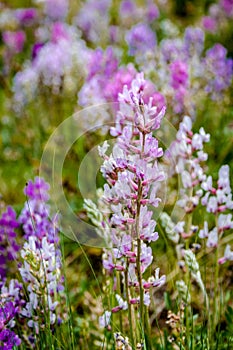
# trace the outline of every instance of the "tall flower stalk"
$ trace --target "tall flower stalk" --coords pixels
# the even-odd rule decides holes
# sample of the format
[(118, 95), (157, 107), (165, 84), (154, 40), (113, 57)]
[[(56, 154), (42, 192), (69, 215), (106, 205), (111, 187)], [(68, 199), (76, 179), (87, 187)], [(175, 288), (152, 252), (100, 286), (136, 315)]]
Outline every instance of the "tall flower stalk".
[[(132, 346), (146, 345), (147, 350), (151, 348), (151, 340), (148, 316), (148, 308), (150, 304), (150, 290), (154, 287), (159, 287), (165, 283), (165, 276), (159, 277), (159, 269), (156, 269), (155, 275), (145, 280), (144, 273), (152, 263), (153, 259), (150, 243), (157, 240), (159, 236), (155, 229), (156, 223), (152, 218), (153, 213), (148, 207), (158, 207), (160, 200), (157, 196), (157, 190), (160, 184), (165, 178), (164, 172), (160, 170), (157, 159), (163, 155), (163, 151), (158, 145), (158, 140), (153, 136), (152, 132), (160, 127), (160, 124), (165, 112), (165, 106), (158, 112), (152, 96), (146, 104), (143, 95), (146, 83), (142, 74), (138, 74), (136, 78), (132, 83), (130, 88), (124, 86), (123, 93), (119, 94), (119, 110), (117, 114), (115, 126), (111, 128), (111, 135), (117, 138), (110, 155), (105, 154), (109, 146), (106, 141), (98, 150), (104, 161), (101, 171), (107, 182), (104, 186), (102, 200), (110, 213), (104, 216), (101, 214), (94, 218), (93, 209), (94, 203), (86, 201), (85, 206), (93, 222), (97, 225), (99, 234), (106, 238), (106, 232), (108, 232), (108, 248), (104, 249), (103, 260), (103, 265), (113, 279), (118, 274), (117, 282), (122, 284), (114, 289), (122, 291), (121, 296), (116, 296), (118, 305), (112, 308), (111, 313), (120, 312), (128, 309), (128, 314), (130, 333), (130, 342)], [(127, 332), (127, 327), (123, 327), (123, 332)]]

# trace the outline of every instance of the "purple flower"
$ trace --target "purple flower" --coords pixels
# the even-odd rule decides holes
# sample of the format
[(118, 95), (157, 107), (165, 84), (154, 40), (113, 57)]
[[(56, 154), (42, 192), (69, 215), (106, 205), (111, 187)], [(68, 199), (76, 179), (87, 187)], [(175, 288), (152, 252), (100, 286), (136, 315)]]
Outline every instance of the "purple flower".
[(57, 22), (53, 24), (51, 30), (51, 41), (55, 43), (56, 43), (60, 40), (69, 40), (69, 35), (68, 30), (65, 24), (61, 22)]
[(154, 3), (152, 0), (148, 0), (147, 2), (146, 11), (146, 17), (149, 23), (154, 21), (154, 20), (158, 19), (160, 14), (159, 11), (158, 7)]
[[(108, 210), (104, 220), (103, 219), (104, 214), (93, 216), (94, 205), (85, 206), (92, 221), (98, 229), (97, 233), (104, 237), (100, 231), (101, 223), (107, 222), (109, 239), (105, 238), (105, 242), (109, 242), (109, 249), (105, 249), (103, 255), (103, 265), (110, 276), (117, 271), (122, 274), (122, 279), (126, 280), (125, 273), (127, 273), (128, 285), (136, 287), (134, 298), (130, 298), (130, 303), (137, 303), (149, 306), (150, 298), (147, 292), (139, 293), (138, 289), (143, 288), (142, 275), (152, 263), (153, 259), (152, 250), (148, 243), (158, 240), (158, 234), (155, 229), (156, 223), (152, 216), (153, 212), (148, 210), (148, 204), (157, 207), (160, 202), (157, 193), (160, 184), (164, 179), (164, 174), (158, 166), (157, 159), (162, 156), (163, 150), (159, 147), (158, 140), (154, 138), (152, 131), (157, 130), (160, 126), (165, 110), (164, 105), (159, 112), (153, 101), (153, 95), (149, 97), (151, 91), (155, 92), (153, 86), (145, 81), (143, 73), (139, 73), (131, 83), (129, 88), (125, 85), (122, 92), (118, 94), (119, 108), (116, 118), (115, 127), (111, 128), (111, 134), (117, 137), (111, 154), (107, 155), (108, 144), (105, 142), (103, 146), (98, 149), (104, 160), (101, 171), (106, 180), (101, 201)], [(112, 313), (123, 310), (128, 306), (125, 301), (118, 298), (118, 305), (112, 309)]]
[(189, 56), (193, 56), (195, 53), (199, 56), (202, 53), (204, 45), (204, 39), (205, 35), (203, 31), (200, 28), (196, 27), (187, 27), (184, 34), (184, 46)]
[(22, 9), (17, 9), (15, 12), (15, 16), (20, 23), (22, 25), (29, 26), (33, 24), (37, 17), (37, 10), (34, 8), (20, 8)]
[(48, 191), (50, 187), (49, 184), (44, 181), (44, 179), (37, 177), (36, 176), (34, 183), (30, 179), (24, 190), (25, 195), (30, 199), (35, 200), (47, 201), (49, 198)]
[(32, 48), (32, 60), (35, 60), (38, 55), (40, 50), (44, 45), (44, 43), (40, 42), (38, 42), (34, 44)]
[(0, 309), (0, 331), (2, 331), (9, 322), (13, 319), (17, 312), (17, 307), (16, 309), (12, 301), (4, 303), (3, 302), (3, 306), (1, 302)]
[(204, 16), (202, 20), (202, 24), (205, 30), (211, 32), (211, 33), (215, 33), (217, 29), (217, 24), (215, 19), (209, 16)]
[(109, 78), (111, 77), (113, 73), (117, 70), (118, 65), (118, 61), (114, 54), (112, 47), (108, 47), (105, 52), (103, 50), (99, 48), (94, 51), (93, 52), (91, 56), (89, 61), (88, 68), (89, 73), (87, 79), (88, 80), (89, 80), (94, 77), (93, 76), (102, 74), (104, 77)]
[(124, 19), (132, 17), (137, 17), (137, 8), (135, 2), (131, 0), (122, 0), (120, 6), (120, 13), (119, 11), (120, 18)]
[(17, 244), (15, 239), (16, 235), (15, 230), (19, 225), (19, 224), (16, 218), (16, 214), (12, 207), (8, 206), (5, 212), (3, 212), (1, 217), (0, 218), (0, 275), (2, 279), (6, 277), (7, 271), (7, 267), (9, 262), (15, 260), (17, 257), (17, 252), (19, 251), (19, 247)]
[(47, 16), (56, 21), (57, 20), (64, 20), (66, 17), (68, 12), (69, 6), (68, 0), (46, 0), (45, 3), (45, 12)]
[(14, 348), (12, 347), (18, 346), (21, 344), (21, 340), (20, 339), (14, 332), (8, 329), (3, 329), (5, 330), (0, 331), (0, 350), (11, 350)]
[(125, 39), (129, 47), (129, 55), (134, 56), (132, 55), (139, 54), (143, 54), (147, 51), (152, 51), (155, 49), (156, 45), (156, 36), (152, 29), (146, 24), (142, 23), (138, 23), (130, 29), (131, 30), (126, 33)]
[(6, 210), (7, 211), (3, 213), (0, 219), (0, 233), (6, 233), (11, 234), (14, 230), (16, 228), (20, 225), (19, 224), (16, 218), (16, 213), (12, 207), (8, 206)]
[(96, 47), (96, 43), (100, 43), (105, 40), (109, 38), (109, 12), (111, 4), (111, 1), (107, 0), (88, 0), (84, 2), (78, 14), (75, 19), (75, 22), (77, 25), (83, 32), (88, 41), (93, 42)]
[(205, 89), (207, 93), (210, 93), (212, 99), (216, 99), (221, 96), (221, 94), (224, 90), (230, 86), (232, 80), (233, 72), (233, 60), (226, 58), (227, 50), (220, 44), (216, 44), (206, 52), (206, 56), (204, 60), (205, 69), (206, 71), (206, 75), (208, 78)]
[(3, 41), (8, 47), (11, 52), (16, 53), (20, 53), (23, 49), (25, 43), (26, 37), (25, 32), (21, 30), (15, 32), (11, 31), (7, 31), (3, 32), (2, 37)]
[(223, 9), (225, 13), (228, 17), (232, 17), (233, 15), (233, 1), (231, 0), (220, 0), (220, 4)]
[(178, 60), (175, 61), (170, 64), (171, 80), (171, 85), (174, 89), (178, 89), (181, 87), (182, 87), (186, 88), (188, 84), (188, 67), (186, 63)]

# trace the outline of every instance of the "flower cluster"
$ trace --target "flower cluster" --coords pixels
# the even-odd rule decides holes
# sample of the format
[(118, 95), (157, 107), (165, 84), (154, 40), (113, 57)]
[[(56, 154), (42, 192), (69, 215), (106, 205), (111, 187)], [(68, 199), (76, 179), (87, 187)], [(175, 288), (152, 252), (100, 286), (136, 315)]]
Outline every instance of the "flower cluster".
[[(45, 327), (53, 328), (56, 323), (60, 323), (61, 317), (57, 310), (60, 303), (60, 296), (63, 289), (63, 277), (61, 273), (62, 268), (61, 263), (61, 254), (59, 246), (58, 225), (58, 221), (56, 216), (50, 218), (50, 211), (47, 202), (49, 198), (48, 192), (49, 186), (43, 179), (36, 177), (34, 182), (30, 180), (24, 190), (27, 200), (18, 219), (14, 210), (9, 206), (0, 219), (1, 254), (0, 269), (1, 274), (0, 315), (0, 349), (13, 349), (13, 346), (18, 346), (21, 342), (19, 338), (11, 329), (25, 325), (25, 318), (30, 331), (26, 331), (25, 326), (23, 333), (27, 333), (30, 338), (30, 342), (34, 343), (33, 330), (37, 335), (40, 330)], [(20, 261), (18, 268), (24, 287), (17, 280), (12, 279), (8, 282), (6, 278), (10, 275), (10, 271), (8, 262), (14, 260)], [(16, 229), (22, 224), (23, 238), (25, 242), (22, 249), (15, 243), (16, 233)], [(22, 260), (21, 264), (18, 254), (19, 249)], [(5, 347), (1, 347), (2, 343)]]
[[(228, 211), (233, 209), (233, 205), (231, 189), (230, 185), (229, 172), (229, 165), (223, 165), (220, 169), (217, 183), (217, 187), (213, 187), (213, 181), (212, 176), (208, 176), (206, 180), (202, 182), (202, 187), (205, 193), (201, 201), (203, 206), (205, 206), (208, 213), (213, 213), (216, 218), (216, 225), (209, 231), (208, 223), (206, 220), (204, 223), (204, 227), (200, 231), (198, 236), (202, 239), (207, 239), (206, 246), (210, 248), (211, 247), (217, 247), (225, 231), (233, 228), (232, 214), (228, 213)], [(223, 263), (228, 260), (232, 260), (232, 256), (229, 245), (227, 245), (224, 255), (218, 262)]]
[[(183, 37), (176, 34), (176, 38), (164, 38), (158, 45), (155, 54), (151, 54), (143, 58), (139, 54), (135, 58), (140, 70), (144, 71), (147, 77), (152, 79), (158, 91), (161, 91), (171, 106), (174, 114), (188, 113), (194, 118), (200, 102), (204, 98), (210, 97), (213, 100), (221, 101), (223, 95), (229, 88), (231, 84), (233, 72), (232, 65), (232, 59), (226, 57), (226, 49), (218, 43), (204, 53), (204, 41), (205, 35), (203, 30), (197, 27), (186, 27)], [(149, 50), (150, 44), (147, 45)]]
[(101, 102), (103, 103), (108, 102), (117, 102), (118, 93), (122, 91), (124, 85), (130, 86), (131, 83), (136, 74), (135, 68), (130, 63), (128, 66), (119, 68), (119, 62), (112, 48), (113, 47), (108, 47), (105, 52), (101, 49), (97, 49), (90, 54), (90, 58), (87, 66), (88, 68), (88, 75), (86, 81), (82, 87), (78, 95), (79, 99), (78, 101), (81, 106), (85, 106), (94, 105)]
[(49, 89), (52, 93), (56, 95), (61, 93), (71, 95), (75, 94), (77, 90), (77, 81), (79, 81), (81, 77), (85, 76), (85, 71), (83, 68), (83, 60), (88, 58), (89, 53), (83, 40), (81, 40), (78, 31), (74, 28), (63, 23), (58, 22), (51, 25), (51, 33), (48, 37), (38, 33), (39, 37), (33, 48), (32, 52), (33, 60), (26, 63), (22, 71), (18, 72), (15, 76), (13, 85), (14, 99), (18, 110), (19, 109), (26, 104), (32, 101), (35, 95), (39, 93), (40, 87), (45, 92)]
[(219, 0), (218, 3), (214, 3), (209, 7), (207, 15), (202, 18), (202, 25), (204, 29), (205, 30), (210, 33), (214, 34), (218, 31), (221, 32), (221, 29), (226, 27), (229, 23), (230, 26), (231, 21), (230, 21), (233, 16), (233, 4), (231, 0)]
[(49, 198), (48, 192), (49, 186), (42, 178), (36, 177), (34, 183), (30, 180), (26, 186), (24, 192), (27, 197), (25, 204), (18, 219), (19, 222), (22, 226), (24, 233), (24, 237), (27, 241), (31, 235), (37, 237), (39, 243), (42, 241), (43, 237), (47, 237), (48, 241), (51, 243), (58, 243), (58, 218), (56, 215), (50, 217), (50, 211), (47, 202)]
[(50, 326), (54, 325), (57, 318), (55, 311), (56, 307), (59, 303), (57, 297), (57, 293), (59, 292), (60, 288), (59, 284), (61, 276), (61, 263), (57, 256), (55, 246), (53, 243), (49, 243), (47, 237), (43, 237), (40, 248), (36, 247), (37, 240), (35, 236), (29, 236), (29, 242), (24, 244), (21, 254), (24, 262), (19, 270), (23, 281), (27, 287), (27, 290), (29, 295), (29, 299), (21, 312), (22, 315), (29, 319), (28, 326), (34, 329), (37, 334), (39, 333), (39, 327)]
[(0, 349), (4, 350), (7, 349), (11, 350), (13, 347), (21, 345), (21, 340), (16, 333), (10, 329), (14, 327), (15, 323), (14, 317), (18, 314), (19, 310), (19, 305), (23, 302), (20, 298), (19, 291), (23, 288), (17, 281), (11, 280), (10, 284), (9, 289), (2, 285), (0, 297)]
[[(183, 187), (182, 192), (182, 197), (178, 203), (184, 209), (186, 213), (191, 213), (198, 204), (203, 193), (200, 189), (200, 184), (207, 178), (202, 167), (202, 162), (207, 161), (208, 155), (203, 150), (203, 144), (210, 141), (210, 135), (205, 133), (204, 129), (200, 127), (199, 133), (192, 133), (192, 122), (190, 117), (186, 116), (180, 124), (176, 139), (172, 144), (167, 152), (167, 155), (170, 160), (176, 164), (175, 168), (175, 172), (181, 176), (182, 183)], [(172, 171), (174, 171), (173, 164), (172, 165)]]
[[(144, 91), (146, 84), (142, 74), (138, 74), (129, 88), (125, 85), (122, 93), (119, 94), (119, 103), (120, 107), (116, 117), (115, 126), (111, 128), (111, 134), (117, 137), (110, 156), (106, 154), (108, 147), (107, 141), (98, 150), (104, 161), (101, 171), (107, 182), (104, 186), (102, 199), (111, 212), (107, 221), (100, 217), (102, 224), (102, 230), (106, 232), (106, 223), (110, 237), (111, 247), (104, 249), (103, 260), (103, 267), (111, 274), (119, 272), (124, 280), (124, 292), (125, 302), (122, 297), (116, 294), (117, 305), (111, 309), (113, 313), (130, 307), (130, 305), (139, 304), (140, 314), (142, 318), (144, 305), (149, 306), (150, 302), (150, 288), (162, 286), (165, 282), (165, 276), (159, 277), (159, 269), (156, 269), (155, 276), (151, 276), (147, 280), (142, 277), (144, 273), (153, 262), (152, 250), (148, 243), (158, 240), (158, 234), (155, 229), (157, 223), (152, 218), (153, 213), (147, 206), (157, 207), (160, 202), (157, 193), (159, 185), (164, 179), (164, 173), (160, 170), (157, 159), (162, 156), (163, 152), (159, 146), (158, 141), (152, 134), (154, 130), (158, 129), (165, 112), (165, 106), (159, 111), (153, 104), (153, 96), (149, 100), (147, 104), (144, 100)], [(99, 234), (101, 225), (97, 225)]]
[(12, 207), (8, 206), (5, 212), (3, 212), (0, 218), (0, 277), (1, 279), (0, 284), (0, 288), (3, 282), (10, 267), (10, 261), (12, 266), (12, 261), (16, 260), (20, 248), (16, 241), (16, 234), (15, 230), (19, 225), (19, 224), (16, 218), (16, 213)]

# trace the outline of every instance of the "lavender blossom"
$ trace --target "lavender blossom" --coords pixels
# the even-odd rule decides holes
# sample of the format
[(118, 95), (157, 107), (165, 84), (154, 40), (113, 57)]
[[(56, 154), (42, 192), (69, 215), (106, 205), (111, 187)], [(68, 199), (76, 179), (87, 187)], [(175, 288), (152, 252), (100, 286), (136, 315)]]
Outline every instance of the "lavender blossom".
[(156, 43), (156, 36), (155, 34), (149, 26), (143, 23), (139, 23), (131, 28), (131, 30), (126, 33), (126, 35), (125, 39), (129, 47), (129, 55), (142, 54), (149, 50), (152, 51), (155, 49)]
[(83, 68), (83, 59), (88, 60), (89, 52), (84, 41), (80, 39), (80, 33), (72, 27), (59, 22), (52, 25), (50, 36), (45, 39), (49, 41), (44, 44), (44, 39), (38, 39), (37, 46), (34, 46), (32, 54), (33, 58), (32, 62), (27, 62), (22, 70), (17, 73), (14, 78), (13, 89), (14, 95), (15, 109), (19, 112), (21, 111), (23, 106), (28, 103), (41, 91), (50, 89), (51, 93), (57, 95), (62, 91), (66, 94), (73, 94), (77, 93), (77, 81), (86, 74)]
[(34, 8), (18, 8), (15, 12), (15, 16), (17, 20), (18, 20), (20, 24), (25, 26), (29, 26), (35, 23), (36, 20), (38, 15), (37, 10)]
[(74, 21), (77, 26), (81, 29), (88, 41), (92, 42), (96, 44), (109, 39), (109, 12), (112, 0), (99, 0), (98, 2), (94, 0), (87, 0), (82, 6), (79, 12)]
[(21, 341), (19, 337), (12, 331), (8, 329), (3, 329), (5, 330), (0, 331), (0, 350), (12, 350), (15, 346), (19, 346), (21, 343)]
[(223, 91), (230, 86), (232, 80), (233, 72), (233, 60), (226, 57), (227, 51), (223, 46), (219, 44), (215, 44), (212, 48), (207, 51), (204, 60), (205, 69), (206, 73), (207, 80), (205, 90), (210, 95), (213, 100), (215, 100), (222, 96)]
[(18, 311), (18, 309), (14, 304), (12, 301), (4, 301), (2, 293), (0, 297), (1, 298), (0, 303), (0, 349), (4, 350), (7, 349), (12, 350), (14, 346), (18, 346), (22, 343), (21, 342), (20, 338), (12, 331), (8, 328), (14, 326), (13, 322), (12, 322), (15, 316)]
[[(12, 207), (8, 206), (5, 212), (3, 212), (0, 218), (0, 244), (1, 242), (0, 251), (1, 252), (0, 259), (0, 274), (2, 282), (5, 277), (6, 277), (7, 271), (9, 267), (9, 263), (17, 259), (18, 252), (20, 248), (19, 247), (16, 241), (16, 234), (15, 229), (20, 225), (16, 218), (16, 213)], [(0, 286), (3, 284), (0, 282)]]
[(67, 0), (46, 0), (45, 3), (44, 11), (46, 15), (50, 18), (55, 21), (60, 20), (64, 20), (66, 17), (68, 12), (69, 6), (69, 1)]

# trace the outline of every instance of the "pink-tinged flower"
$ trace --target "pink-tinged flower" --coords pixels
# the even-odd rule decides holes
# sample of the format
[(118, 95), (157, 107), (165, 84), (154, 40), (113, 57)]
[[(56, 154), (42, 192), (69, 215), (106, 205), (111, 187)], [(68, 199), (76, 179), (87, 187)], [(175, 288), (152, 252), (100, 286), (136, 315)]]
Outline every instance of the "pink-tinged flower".
[(218, 228), (221, 232), (222, 231), (228, 230), (233, 228), (232, 214), (220, 214), (218, 218)]
[(14, 53), (20, 53), (23, 49), (25, 43), (26, 37), (25, 32), (21, 30), (15, 32), (11, 31), (7, 31), (3, 32), (2, 37), (4, 43), (8, 46), (9, 50), (13, 52)]
[(231, 0), (220, 0), (220, 4), (223, 9), (225, 13), (228, 17), (232, 17), (233, 15), (233, 1)]
[(149, 277), (148, 281), (144, 281), (143, 283), (143, 287), (146, 289), (148, 289), (152, 287), (159, 287), (163, 286), (166, 282), (166, 276), (164, 275), (163, 274), (160, 278), (159, 275), (160, 270), (158, 267), (155, 271), (155, 276), (153, 276)]
[(160, 14), (159, 11), (158, 7), (154, 3), (152, 0), (148, 0), (147, 2), (146, 11), (146, 17), (149, 23), (154, 21), (154, 20), (158, 19)]
[(205, 30), (211, 32), (211, 33), (215, 33), (217, 29), (217, 23), (215, 19), (209, 16), (204, 16), (202, 20), (202, 24)]
[(68, 31), (68, 30), (65, 24), (61, 22), (57, 22), (53, 24), (51, 30), (51, 41), (55, 43), (56, 43), (60, 40), (69, 40), (70, 38)]
[(188, 67), (186, 63), (178, 60), (173, 62), (172, 62), (170, 66), (171, 78), (171, 86), (175, 89), (177, 89), (181, 87), (181, 86), (185, 88), (188, 84), (188, 76), (189, 78), (188, 71)]
[(218, 263), (221, 264), (225, 263), (227, 261), (233, 261), (233, 251), (231, 251), (231, 248), (229, 244), (228, 244), (225, 249), (224, 256), (218, 260)]
[(112, 313), (115, 313), (121, 310), (126, 310), (128, 309), (128, 305), (127, 302), (122, 299), (120, 295), (116, 294), (115, 296), (117, 300), (118, 304), (116, 307), (112, 308)]

